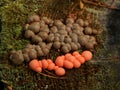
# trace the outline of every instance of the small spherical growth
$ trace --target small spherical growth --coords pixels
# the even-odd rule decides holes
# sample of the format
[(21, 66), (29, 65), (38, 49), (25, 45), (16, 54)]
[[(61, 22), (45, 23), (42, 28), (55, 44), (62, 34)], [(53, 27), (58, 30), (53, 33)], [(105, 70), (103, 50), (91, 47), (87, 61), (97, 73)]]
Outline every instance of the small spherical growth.
[(73, 63), (67, 60), (65, 60), (63, 66), (68, 69), (72, 69), (73, 67)]
[(14, 52), (10, 55), (10, 59), (14, 64), (19, 65), (23, 63), (24, 62), (24, 58), (21, 50), (19, 50)]
[(72, 30), (76, 30), (81, 28), (80, 27), (79, 24), (75, 23), (74, 23), (72, 27)]
[(30, 38), (34, 36), (35, 35), (34, 32), (33, 32), (30, 30), (26, 30), (24, 35), (26, 39), (27, 38)]
[(95, 29), (93, 29), (92, 32), (92, 34), (97, 35), (98, 33), (99, 32)]
[(92, 29), (90, 27), (86, 27), (84, 31), (85, 35), (86, 33), (87, 35), (92, 34)]
[(57, 41), (53, 43), (53, 46), (55, 49), (59, 49), (61, 45), (62, 44), (58, 41)]
[(72, 42), (78, 42), (78, 38), (77, 34), (73, 33), (70, 35), (70, 36), (72, 40)]
[(66, 30), (68, 33), (72, 32), (71, 27), (67, 26), (66, 25)]
[(78, 36), (83, 35), (83, 31), (78, 29), (74, 30), (73, 29), (73, 33), (77, 34)]
[(42, 17), (41, 20), (43, 20), (46, 24), (50, 24), (51, 20), (50, 19), (46, 17)]
[(29, 64), (30, 68), (33, 69), (37, 69), (35, 68), (40, 67), (39, 63), (37, 59), (34, 59), (30, 61)]
[(47, 43), (46, 47), (47, 45), (47, 49), (49, 49), (50, 50), (53, 44), (54, 43)]
[(44, 54), (45, 57), (49, 52), (50, 50), (48, 48), (44, 47), (43, 49), (42, 47), (42, 50)]
[(25, 26), (23, 28), (24, 31), (28, 30), (29, 24), (25, 24)]
[(39, 32), (38, 34), (42, 39), (43, 41), (47, 39), (48, 37), (48, 36), (47, 32)]
[(65, 75), (65, 69), (61, 67), (60, 67), (56, 69), (55, 70), (56, 75), (61, 76)]
[(80, 43), (78, 42), (74, 44), (76, 44), (79, 50), (81, 47)]
[(60, 39), (60, 42), (64, 42), (65, 35), (61, 35), (59, 39)]
[(72, 24), (66, 24), (67, 27), (72, 28)]
[(44, 25), (40, 27), (40, 32), (46, 32), (48, 34), (50, 31), (47, 25)]
[(65, 56), (65, 60), (70, 60), (72, 55), (71, 53), (66, 53)]
[(28, 27), (28, 29), (34, 32), (34, 33), (38, 33), (40, 30), (40, 26), (39, 22), (35, 22), (31, 23)]
[(73, 64), (74, 68), (78, 68), (82, 65), (81, 64), (77, 59), (73, 61)]
[(50, 70), (54, 70), (55, 64), (54, 63), (50, 63), (50, 65), (49, 63), (47, 69)]
[(41, 73), (42, 72), (42, 68), (40, 67), (39, 67), (35, 69), (36, 72)]
[(71, 47), (70, 43), (65, 43), (64, 46), (68, 48), (68, 49), (70, 52), (72, 48)]
[(37, 53), (35, 49), (30, 49), (29, 53), (28, 54), (31, 60), (34, 59), (38, 58), (37, 57)]
[(74, 52), (74, 50), (78, 50), (78, 47), (75, 43), (71, 42), (71, 48)]
[(65, 35), (66, 36), (67, 35), (67, 31), (66, 31), (62, 29), (63, 30), (59, 30), (58, 33), (61, 35)]
[(90, 36), (89, 39), (89, 41), (93, 42), (97, 40), (96, 39), (94, 36)]
[(66, 28), (66, 26), (64, 24), (62, 25), (57, 26), (57, 29), (60, 30), (65, 30)]
[(60, 26), (64, 24), (59, 20), (55, 20), (54, 23), (55, 26)]
[(30, 49), (34, 49), (35, 48), (34, 45), (33, 45), (29, 43), (30, 44), (27, 44), (23, 50), (23, 51), (28, 52), (29, 52)]
[(76, 55), (75, 58), (82, 64), (86, 63), (85, 62), (85, 58), (84, 57), (80, 55)]
[(59, 32), (58, 31), (57, 27), (55, 26), (54, 26), (50, 28), (50, 32), (55, 33)]
[(26, 53), (27, 54), (23, 54), (24, 60), (27, 62), (31, 61), (30, 60), (30, 58), (28, 54)]
[(33, 70), (39, 73), (43, 72), (42, 71), (42, 68), (41, 68), (38, 60), (37, 59), (33, 59), (33, 60), (29, 62), (29, 67)]
[(52, 33), (51, 33), (48, 35), (47, 42), (53, 42), (55, 38), (54, 34)]
[(81, 55), (85, 58), (86, 61), (91, 60), (93, 55), (92, 54), (91, 52), (86, 50), (87, 51), (83, 51)]
[(56, 58), (55, 63), (57, 66), (62, 67), (63, 67), (64, 58), (63, 58), (60, 56)]
[(58, 41), (59, 43), (60, 39), (59, 36), (55, 36), (54, 41), (54, 42)]
[(93, 49), (94, 48), (94, 44), (91, 42), (89, 42), (84, 46), (88, 49)]
[(84, 22), (83, 19), (77, 19), (76, 22), (77, 23), (81, 26), (84, 26)]
[(32, 38), (32, 42), (37, 43), (42, 42), (42, 38), (37, 35), (34, 35)]
[(48, 64), (54, 63), (53, 62), (51, 59), (47, 59)]
[(42, 63), (40, 59), (39, 62), (41, 69), (42, 67)]
[(41, 47), (39, 48), (45, 48), (46, 47), (46, 43), (44, 42), (40, 42), (37, 44)]
[(68, 47), (67, 46), (63, 46), (62, 45), (61, 50), (63, 53), (68, 53), (69, 51)]
[(73, 56), (80, 55), (78, 51), (74, 51), (72, 54)]
[(84, 26), (89, 26), (89, 21), (87, 20), (84, 21)]
[(48, 68), (48, 64), (47, 60), (44, 59), (40, 62), (42, 63), (42, 67), (43, 69), (47, 69)]
[(72, 40), (71, 39), (69, 36), (67, 36), (64, 38), (64, 42), (67, 43), (71, 43)]
[(55, 70), (59, 68), (59, 66), (55, 66), (54, 69)]
[(88, 42), (88, 38), (85, 37), (85, 35), (83, 35), (79, 37), (78, 38), (79, 43), (83, 46), (87, 44)]
[(40, 17), (37, 15), (32, 15), (28, 17), (27, 22), (27, 23), (38, 22), (40, 21)]
[(37, 52), (37, 56), (40, 57), (38, 56), (43, 56), (44, 54), (42, 50), (39, 45), (36, 45), (35, 49)]
[(70, 24), (74, 23), (74, 19), (72, 18), (67, 18), (66, 20), (66, 24)]

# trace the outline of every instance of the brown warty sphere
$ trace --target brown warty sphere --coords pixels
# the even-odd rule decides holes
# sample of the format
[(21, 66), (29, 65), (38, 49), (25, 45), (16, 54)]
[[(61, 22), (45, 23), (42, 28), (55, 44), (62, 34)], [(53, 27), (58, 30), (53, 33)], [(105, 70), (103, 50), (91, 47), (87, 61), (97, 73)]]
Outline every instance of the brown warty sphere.
[(71, 48), (74, 52), (74, 50), (78, 50), (78, 46), (73, 42), (69, 43), (71, 44)]
[(27, 62), (31, 61), (30, 60), (29, 56), (26, 52), (24, 55), (23, 53), (24, 60)]
[(74, 19), (72, 18), (67, 18), (66, 20), (66, 24), (70, 24), (74, 23)]
[(37, 15), (32, 15), (28, 17), (27, 22), (28, 23), (35, 22), (39, 22), (40, 21), (40, 17)]
[(37, 43), (42, 42), (42, 38), (40, 36), (36, 35), (33, 37), (32, 38), (32, 42), (33, 42)]
[(37, 53), (35, 49), (30, 49), (29, 53), (28, 54), (31, 60), (34, 59), (38, 58), (37, 57)]
[(59, 49), (61, 45), (62, 44), (58, 41), (57, 41), (53, 43), (53, 46), (55, 49)]
[(68, 53), (69, 51), (68, 47), (67, 46), (63, 46), (62, 45), (61, 50), (63, 53)]
[(36, 45), (35, 49), (37, 52), (37, 56), (40, 57), (38, 56), (43, 56), (44, 54), (42, 50), (39, 45)]
[(92, 28), (90, 27), (85, 27), (84, 32), (84, 33), (88, 35), (92, 34)]
[(39, 22), (35, 22), (31, 23), (28, 27), (28, 29), (34, 32), (34, 33), (38, 33), (40, 30), (40, 26)]
[(84, 26), (84, 22), (83, 19), (77, 19), (76, 22), (77, 23), (81, 26)]
[(41, 37), (43, 41), (47, 39), (48, 37), (48, 33), (44, 32), (39, 32), (38, 35), (39, 36)]
[(26, 39), (27, 37), (28, 39), (34, 36), (35, 35), (34, 32), (33, 32), (30, 30), (26, 30), (24, 35)]
[(51, 33), (48, 35), (47, 42), (53, 42), (55, 38), (53, 33)]
[(21, 50), (17, 50), (19, 51), (14, 52), (10, 55), (10, 59), (14, 64), (18, 65), (22, 64), (24, 60), (23, 55)]

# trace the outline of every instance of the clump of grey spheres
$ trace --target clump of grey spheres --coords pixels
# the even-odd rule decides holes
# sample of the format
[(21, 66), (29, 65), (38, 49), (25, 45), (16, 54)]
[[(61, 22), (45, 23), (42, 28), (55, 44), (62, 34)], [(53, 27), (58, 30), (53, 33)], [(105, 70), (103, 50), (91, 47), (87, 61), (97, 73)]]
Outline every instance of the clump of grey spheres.
[(24, 34), (25, 38), (30, 40), (31, 42), (31, 44), (27, 44), (24, 48), (24, 49), (16, 51), (12, 51), (10, 55), (10, 60), (14, 62), (13, 63), (18, 65), (25, 61), (28, 62), (33, 59), (35, 59), (38, 57), (42, 56), (46, 56), (50, 51), (52, 47), (56, 49), (59, 49), (61, 52), (66, 53), (80, 49), (81, 47), (85, 47), (87, 49), (93, 49), (94, 47), (97, 43), (95, 36), (98, 34), (99, 34), (97, 29), (94, 28), (94, 29), (90, 27), (89, 21), (79, 18), (75, 20), (72, 18), (67, 18), (64, 24), (61, 20), (53, 20), (49, 18), (45, 17), (39, 17), (39, 16), (35, 14), (28, 17), (27, 22), (24, 27)]

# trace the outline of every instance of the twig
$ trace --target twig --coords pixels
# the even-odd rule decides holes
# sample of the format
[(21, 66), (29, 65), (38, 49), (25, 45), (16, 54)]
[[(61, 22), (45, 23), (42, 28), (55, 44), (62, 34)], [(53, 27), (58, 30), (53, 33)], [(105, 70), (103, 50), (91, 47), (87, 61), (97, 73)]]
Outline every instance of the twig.
[(115, 1), (116, 0), (112, 0), (111, 5), (112, 7), (113, 5)]
[(73, 12), (75, 8), (80, 4), (76, 3), (72, 5), (70, 9), (69, 16), (71, 13), (72, 12)]
[[(85, 0), (81, 0), (81, 2), (89, 4), (96, 6), (97, 6), (110, 9), (120, 10), (119, 8), (113, 6), (113, 4), (115, 1), (116, 0), (112, 0), (111, 5), (107, 5), (107, 4), (96, 1), (96, 2)], [(80, 1), (76, 0), (74, 0), (74, 4), (71, 6), (70, 11), (68, 14), (70, 15), (71, 13), (71, 11), (72, 13), (77, 6), (78, 6)]]
[[(85, 0), (81, 0), (85, 3), (92, 4), (93, 5), (102, 7), (112, 9), (120, 10), (120, 9), (116, 7), (110, 6), (109, 5), (98, 2), (95, 3), (91, 1)], [(114, 2), (114, 1), (113, 0), (113, 2)]]
[(51, 75), (55, 76), (55, 75), (47, 70), (43, 70), (46, 72)]
[(47, 77), (57, 79), (68, 79), (65, 77), (57, 77), (48, 75), (43, 73), (38, 73), (40, 74)]

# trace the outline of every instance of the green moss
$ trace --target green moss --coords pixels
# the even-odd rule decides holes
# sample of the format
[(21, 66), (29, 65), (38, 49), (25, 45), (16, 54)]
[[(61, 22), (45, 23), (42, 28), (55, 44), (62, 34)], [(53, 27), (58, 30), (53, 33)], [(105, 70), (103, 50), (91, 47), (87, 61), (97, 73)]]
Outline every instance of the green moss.
[(1, 45), (0, 49), (1, 53), (0, 51), (1, 55), (2, 53), (6, 53), (11, 50), (18, 50), (23, 48), (26, 43), (28, 43), (28, 41), (23, 38), (22, 31), (22, 27), (24, 24), (28, 15), (29, 14), (36, 13), (39, 4), (34, 4), (38, 1), (34, 1), (33, 3), (33, 0), (30, 4), (32, 3), (32, 6), (28, 4), (31, 1), (27, 0), (3, 0), (1, 1), (0, 2), (1, 5), (0, 10), (0, 14), (2, 21), (2, 30), (0, 34), (1, 36)]
[(0, 76), (2, 79), (2, 83), (3, 81), (6, 86), (10, 86), (10, 85), (14, 88), (12, 89), (18, 90), (22, 90), (20, 89), (25, 90), (26, 88), (30, 88), (30, 90), (34, 90), (35, 84), (36, 84), (32, 79), (32, 78), (28, 73), (27, 68), (24, 66), (20, 67), (22, 66), (19, 66), (15, 67), (17, 66), (12, 66), (5, 64), (0, 64)]

